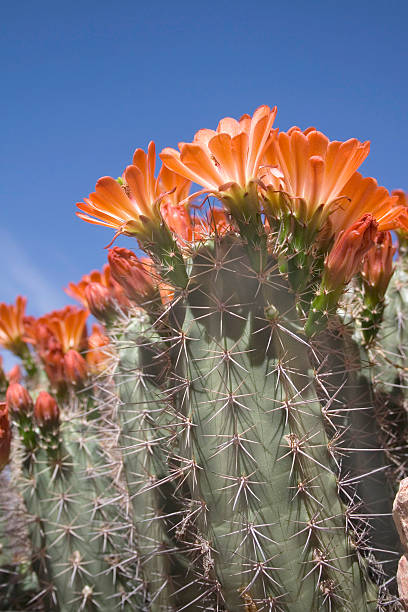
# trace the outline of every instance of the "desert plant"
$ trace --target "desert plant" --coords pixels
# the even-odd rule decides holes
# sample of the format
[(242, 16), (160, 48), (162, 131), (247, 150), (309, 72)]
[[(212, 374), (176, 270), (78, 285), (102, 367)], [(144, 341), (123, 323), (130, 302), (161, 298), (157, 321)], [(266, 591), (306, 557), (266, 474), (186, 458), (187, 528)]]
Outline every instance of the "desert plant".
[[(394, 579), (401, 546), (390, 514), (397, 480), (405, 474), (404, 329), (400, 324), (405, 305), (404, 233), (408, 227), (406, 203), (357, 172), (370, 147), (358, 141), (332, 142), (315, 129), (280, 132), (272, 128), (277, 110), (264, 106), (237, 121), (223, 118), (216, 131), (200, 130), (192, 143), (161, 152), (163, 167), (155, 178), (155, 147), (137, 151), (120, 179), (104, 177), (80, 209), (79, 217), (134, 237), (150, 258), (141, 259), (127, 248), (111, 248), (108, 267), (70, 285), (69, 292), (103, 324), (86, 340), (86, 310), (69, 307), (36, 320), (24, 317), (22, 300), (15, 309), (3, 305), (2, 342), (22, 358), (26, 373), (25, 383), (36, 403), (23, 387), (8, 386), (7, 406), (13, 417), (19, 473), (15, 473), (30, 519), (33, 566), (40, 584), (32, 602), (42, 601), (46, 610), (152, 610), (287, 611), (400, 609)], [(391, 230), (398, 229), (401, 248), (393, 277)], [(189, 196), (191, 181), (204, 188)], [(205, 193), (201, 208), (191, 203)], [(16, 324), (7, 326), (12, 311)], [(9, 453), (5, 436), (4, 463)]]

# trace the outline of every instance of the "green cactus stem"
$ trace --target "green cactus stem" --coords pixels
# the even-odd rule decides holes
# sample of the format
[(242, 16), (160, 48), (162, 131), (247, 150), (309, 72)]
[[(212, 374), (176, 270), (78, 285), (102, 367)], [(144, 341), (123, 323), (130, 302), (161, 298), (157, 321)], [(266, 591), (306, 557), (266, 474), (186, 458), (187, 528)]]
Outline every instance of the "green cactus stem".
[[(115, 566), (115, 531), (111, 528), (115, 518), (111, 514), (112, 506), (107, 503), (114, 493), (110, 479), (97, 472), (104, 464), (102, 450), (98, 441), (86, 421), (74, 414), (70, 414), (58, 425), (43, 427), (37, 434), (37, 443), (34, 449), (27, 449), (24, 465), (24, 477), (21, 483), (25, 502), (30, 516), (30, 528), (33, 554), (33, 566), (38, 576), (41, 589), (39, 596), (47, 610), (57, 610), (61, 612), (106, 609), (107, 601), (113, 609), (120, 598), (121, 589)], [(123, 609), (132, 609), (125, 605)]]
[(238, 239), (228, 238), (203, 248), (195, 255), (187, 300), (174, 308), (173, 317), (179, 324), (173, 359), (179, 363), (176, 378), (184, 381), (178, 409), (185, 419), (182, 435), (178, 437), (180, 448), (180, 465), (188, 479), (192, 497), (203, 504), (199, 526), (208, 551), (208, 571), (203, 580), (212, 580), (216, 603), (228, 610), (239, 610), (248, 600), (260, 608), (273, 601), (284, 610), (299, 611), (323, 609), (375, 610), (377, 603), (376, 589), (368, 578), (351, 533), (346, 530), (345, 507), (339, 497), (336, 466), (331, 457), (331, 443), (325, 432), (325, 420), (314, 387), (313, 369), (309, 356), (309, 343), (298, 333), (302, 323), (297, 319), (295, 303), (272, 261), (270, 277), (261, 284)]

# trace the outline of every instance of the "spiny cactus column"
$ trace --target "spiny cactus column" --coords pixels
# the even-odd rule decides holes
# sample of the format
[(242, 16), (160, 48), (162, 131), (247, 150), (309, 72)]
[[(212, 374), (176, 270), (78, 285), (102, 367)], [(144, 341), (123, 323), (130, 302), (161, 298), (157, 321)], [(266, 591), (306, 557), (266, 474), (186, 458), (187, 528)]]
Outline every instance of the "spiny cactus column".
[(238, 610), (245, 604), (261, 609), (267, 605), (295, 611), (330, 609), (376, 610), (376, 588), (370, 584), (345, 524), (345, 509), (338, 496), (336, 475), (330, 453), (330, 442), (325, 433), (325, 422), (314, 388), (313, 369), (308, 355), (309, 347), (301, 333), (294, 302), (274, 262), (270, 260), (268, 273), (261, 278), (253, 269), (239, 240), (226, 238), (200, 250), (194, 258), (187, 300), (174, 308), (173, 317), (178, 325), (173, 360), (182, 364), (176, 372), (176, 380), (184, 379), (184, 389), (180, 392), (179, 409), (185, 419), (183, 435), (179, 437), (182, 473), (188, 474), (191, 496), (203, 504), (199, 527), (207, 543), (207, 575), (201, 576), (204, 581), (212, 580), (214, 601), (228, 610)]
[(187, 603), (192, 611), (196, 609), (190, 605), (194, 598), (188, 585), (188, 560), (184, 554), (185, 546), (176, 541), (176, 528), (181, 512), (167, 461), (177, 433), (177, 422), (169, 407), (163, 389), (169, 364), (168, 349), (164, 340), (153, 330), (150, 318), (143, 310), (135, 309), (131, 318), (127, 322), (119, 321), (109, 332), (118, 355), (115, 377), (119, 401), (117, 412), (119, 431), (118, 443), (122, 456), (124, 474), (130, 506), (127, 520), (131, 526), (126, 549), (131, 565), (138, 564), (143, 587), (141, 591), (145, 608), (153, 612), (177, 610)]
[(25, 510), (20, 496), (16, 490), (15, 484), (12, 480), (10, 468), (7, 468), (0, 473), (0, 610), (40, 610), (37, 604), (29, 605), (38, 591), (38, 581), (31, 567), (31, 561), (30, 546), (28, 538)]
[(124, 474), (131, 504), (130, 519), (134, 535), (128, 543), (129, 556), (132, 556), (132, 546), (137, 548), (137, 561), (140, 565), (140, 572), (143, 582), (145, 606), (153, 611), (158, 610), (169, 609), (172, 604), (171, 596), (175, 589), (172, 580), (170, 568), (169, 540), (163, 515), (166, 499), (161, 496), (157, 483), (166, 476), (165, 441), (170, 436), (165, 427), (165, 419), (166, 405), (163, 401), (158, 383), (163, 376), (163, 359), (158, 359), (160, 353), (158, 336), (150, 331), (151, 324), (146, 314), (140, 311), (125, 328), (111, 334), (118, 352), (119, 360), (115, 376), (120, 402), (118, 407), (119, 437), (119, 446), (122, 452)]
[(395, 264), (395, 271), (390, 283), (387, 293), (382, 325), (376, 341), (370, 348), (370, 354), (373, 365), (373, 377), (376, 393), (377, 418), (383, 439), (383, 443), (391, 468), (392, 475), (396, 488), (399, 481), (408, 475), (408, 458), (407, 451), (408, 435), (407, 396), (408, 380), (407, 371), (408, 323), (407, 318), (408, 296), (408, 276), (406, 247), (402, 246)]
[(104, 609), (108, 601), (112, 608), (121, 600), (120, 572), (117, 571), (113, 545), (116, 535), (111, 525), (116, 518), (111, 514), (112, 506), (108, 503), (115, 493), (109, 478), (98, 472), (104, 465), (101, 448), (88, 423), (75, 413), (66, 414), (65, 419), (59, 423), (56, 405), (50, 396), (42, 392), (37, 399), (35, 411), (40, 428), (32, 426), (29, 415), (25, 415), (25, 440), (24, 479), (21, 484), (27, 509), (30, 514), (30, 527), (33, 552), (33, 565), (39, 577), (42, 591), (39, 596), (48, 610), (72, 611)]
[(327, 430), (333, 437), (333, 449), (337, 451), (340, 490), (344, 501), (348, 504), (347, 519), (355, 530), (360, 549), (371, 556), (371, 571), (378, 574), (378, 583), (388, 586), (380, 591), (382, 601), (388, 601), (388, 606), (395, 597), (396, 591), (395, 577), (397, 564), (400, 553), (400, 542), (392, 517), (393, 488), (388, 475), (390, 465), (376, 416), (375, 396), (372, 381), (373, 372), (367, 351), (356, 343), (351, 335), (352, 329), (339, 319), (333, 319), (330, 328), (313, 343), (314, 354), (317, 358), (316, 375), (320, 392), (322, 407), (327, 417)]

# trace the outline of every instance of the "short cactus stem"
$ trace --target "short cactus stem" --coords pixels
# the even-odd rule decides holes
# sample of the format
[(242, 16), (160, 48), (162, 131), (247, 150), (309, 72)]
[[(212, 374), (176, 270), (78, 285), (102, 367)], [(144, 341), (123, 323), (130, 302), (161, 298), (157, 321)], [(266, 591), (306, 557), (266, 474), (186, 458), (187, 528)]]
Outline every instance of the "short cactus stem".
[(380, 300), (376, 301), (371, 304), (367, 297), (364, 301), (364, 308), (360, 311), (359, 317), (361, 324), (361, 331), (364, 341), (365, 346), (369, 346), (372, 345), (379, 331), (383, 319), (383, 315), (385, 307), (385, 300)]
[[(112, 514), (105, 500), (115, 496), (110, 478), (97, 476), (97, 468), (101, 458), (101, 452), (97, 440), (80, 418), (71, 416), (70, 422), (63, 420), (60, 425), (48, 423), (41, 431), (40, 440), (34, 451), (27, 454), (24, 466), (24, 477), (21, 482), (24, 498), (30, 517), (29, 526), (33, 550), (33, 566), (37, 574), (42, 591), (42, 599), (47, 610), (56, 611), (63, 609), (69, 612), (76, 612), (84, 601), (97, 609), (116, 597), (120, 577), (111, 572), (110, 556), (113, 551), (111, 541), (115, 539), (115, 532), (108, 527)], [(90, 456), (94, 460), (91, 471), (89, 464)], [(125, 610), (135, 609), (130, 606), (123, 606)]]
[(339, 289), (327, 289), (322, 287), (319, 292), (313, 300), (311, 304), (307, 320), (305, 324), (305, 333), (307, 337), (311, 338), (326, 329), (330, 319), (336, 312), (338, 302), (343, 290), (343, 286)]
[(322, 258), (319, 254), (315, 242), (320, 228), (322, 212), (320, 207), (311, 218), (308, 218), (305, 203), (300, 199), (296, 203), (285, 193), (267, 189), (264, 202), (267, 219), (272, 231), (271, 242), (274, 253), (277, 257), (280, 272), (287, 275), (290, 288), (303, 300), (303, 310), (309, 310), (310, 302), (307, 289), (315, 281), (313, 277), (319, 267), (319, 263)]
[(170, 501), (160, 484), (161, 479), (167, 482), (166, 443), (172, 433), (168, 428), (167, 404), (164, 400), (160, 386), (166, 366), (166, 355), (160, 356), (162, 341), (152, 330), (150, 319), (142, 310), (128, 324), (110, 332), (119, 357), (115, 377), (119, 398), (117, 413), (120, 430), (119, 443), (123, 459), (123, 470), (129, 493), (131, 507), (128, 519), (132, 525), (134, 543), (137, 547), (145, 603), (152, 612), (158, 612), (168, 606), (177, 604), (177, 578), (174, 574), (174, 562), (169, 555), (169, 550), (173, 548), (170, 535), (167, 530), (166, 507)]

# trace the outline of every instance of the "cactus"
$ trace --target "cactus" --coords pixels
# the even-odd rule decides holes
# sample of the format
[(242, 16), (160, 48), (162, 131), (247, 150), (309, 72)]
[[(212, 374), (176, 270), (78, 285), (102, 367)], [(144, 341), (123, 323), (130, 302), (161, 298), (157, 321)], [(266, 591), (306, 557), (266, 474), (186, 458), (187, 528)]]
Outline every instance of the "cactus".
[(121, 582), (113, 570), (118, 544), (114, 545), (115, 535), (112, 524), (116, 517), (112, 513), (110, 498), (116, 496), (110, 478), (100, 473), (104, 466), (103, 453), (97, 438), (83, 418), (74, 412), (66, 412), (64, 420), (51, 419), (32, 429), (33, 445), (26, 447), (23, 462), (23, 476), (20, 483), (29, 516), (29, 524), (33, 553), (33, 564), (39, 578), (42, 597), (48, 610), (95, 610), (110, 601), (113, 607), (120, 592), (116, 583)]
[[(338, 597), (359, 609), (374, 609), (375, 590), (358, 578), (364, 571), (345, 531), (345, 509), (338, 497), (336, 477), (329, 452), (329, 439), (325, 433), (325, 423), (315, 391), (312, 366), (289, 291), (273, 290), (273, 272), (265, 284), (269, 299), (267, 308), (260, 291), (256, 299), (247, 299), (257, 294), (257, 280), (240, 242), (226, 238), (213, 246), (200, 249), (195, 258), (191, 274), (192, 283), (185, 303), (173, 317), (183, 323), (181, 329), (187, 346), (175, 348), (185, 355), (176, 376), (184, 381), (179, 410), (188, 424), (179, 440), (193, 498), (204, 504), (199, 527), (211, 553), (211, 578), (219, 590), (217, 603), (233, 610), (250, 601), (261, 607), (271, 600), (291, 609), (316, 609)], [(274, 306), (273, 318), (266, 314)]]
[(165, 426), (161, 423), (166, 407), (161, 398), (160, 389), (156, 381), (159, 376), (157, 370), (162, 364), (157, 359), (154, 363), (157, 340), (149, 332), (150, 324), (143, 312), (139, 317), (135, 316), (126, 327), (122, 334), (117, 335), (115, 339), (119, 359), (115, 377), (120, 401), (118, 409), (119, 438), (118, 442), (123, 454), (123, 469), (131, 506), (130, 519), (135, 533), (129, 544), (129, 552), (132, 544), (137, 547), (144, 589), (143, 598), (152, 610), (160, 610), (169, 600), (171, 593), (171, 581), (168, 576), (171, 560), (166, 548), (168, 538), (161, 514), (165, 500), (160, 498), (160, 492), (155, 484), (166, 475), (166, 464), (163, 448), (166, 437)]
[[(200, 131), (193, 143), (162, 151), (163, 167), (155, 178), (155, 148), (139, 149), (120, 179), (103, 177), (78, 213), (81, 218), (135, 238), (151, 259), (142, 261), (128, 249), (113, 247), (103, 272), (93, 271), (68, 291), (103, 324), (86, 340), (86, 311), (71, 306), (36, 319), (24, 316), (25, 301), (20, 297), (15, 307), (0, 304), (0, 342), (23, 360), (25, 389), (0, 378), (14, 430), (13, 471), (23, 497), (31, 545), (32, 564), (18, 562), (13, 574), (28, 582), (34, 569), (39, 583), (30, 583), (28, 606), (64, 612), (83, 610), (198, 611), (367, 611), (400, 609), (394, 578), (400, 543), (390, 515), (395, 484), (406, 472), (405, 331), (406, 275), (402, 232), (408, 228), (406, 207), (356, 170), (369, 151), (367, 142), (330, 143), (319, 131), (294, 128), (283, 134), (271, 129), (277, 110), (262, 106), (250, 117), (223, 120), (216, 131)], [(194, 181), (223, 205), (192, 215), (190, 181)], [(399, 228), (401, 240), (397, 269), (391, 280), (393, 251), (389, 229)], [(0, 434), (3, 464), (9, 459), (10, 423)], [(7, 605), (20, 609), (16, 588), (6, 584)]]
[(383, 321), (379, 334), (378, 342), (371, 348), (371, 360), (373, 364), (373, 378), (376, 391), (377, 415), (385, 449), (391, 466), (390, 471), (396, 493), (398, 482), (407, 476), (407, 450), (408, 433), (407, 404), (406, 399), (407, 395), (406, 354), (407, 341), (406, 334), (406, 315), (408, 278), (406, 268), (406, 254), (402, 248), (400, 254), (395, 263), (395, 270), (388, 289)]

